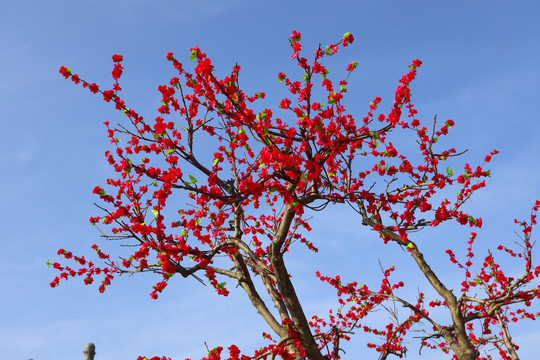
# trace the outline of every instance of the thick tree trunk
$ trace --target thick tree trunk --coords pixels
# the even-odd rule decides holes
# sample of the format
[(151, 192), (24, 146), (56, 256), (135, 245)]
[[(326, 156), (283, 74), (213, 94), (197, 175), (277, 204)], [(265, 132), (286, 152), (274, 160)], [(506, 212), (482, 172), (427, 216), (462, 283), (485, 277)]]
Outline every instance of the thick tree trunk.
[(327, 360), (319, 350), (311, 331), (300, 302), (298, 298), (284, 263), (281, 248), (287, 237), (291, 225), (295, 215), (292, 205), (288, 204), (285, 209), (277, 232), (274, 240), (270, 246), (270, 260), (277, 279), (278, 288), (286, 305), (292, 321), (297, 331), (305, 351), (308, 359), (313, 360)]

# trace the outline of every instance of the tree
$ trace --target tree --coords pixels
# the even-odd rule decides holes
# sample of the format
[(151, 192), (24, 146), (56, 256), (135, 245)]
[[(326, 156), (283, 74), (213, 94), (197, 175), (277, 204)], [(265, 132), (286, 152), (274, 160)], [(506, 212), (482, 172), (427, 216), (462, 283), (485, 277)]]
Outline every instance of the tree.
[[(57, 253), (80, 264), (79, 269), (53, 264), (61, 273), (51, 284), (52, 288), (68, 277), (83, 276), (85, 284), (92, 284), (96, 275), (104, 277), (98, 291), (103, 292), (116, 274), (152, 272), (161, 276), (150, 295), (155, 300), (175, 274), (210, 283), (221, 296), (230, 294), (225, 279), (241, 287), (274, 334), (263, 334), (270, 344), (252, 354), (243, 356), (236, 345), (228, 346), (228, 359), (306, 358), (313, 360), (340, 359), (342, 346), (355, 330), (378, 336), (380, 341), (367, 343), (385, 359), (392, 355), (402, 358), (405, 354), (404, 338), (412, 328), (424, 331), (420, 346), (453, 353), (453, 359), (492, 359), (484, 350), (495, 348), (502, 359), (518, 359), (517, 348), (509, 335), (508, 326), (519, 319), (540, 317), (527, 309), (540, 297), (538, 280), (540, 266), (533, 266), (531, 233), (540, 201), (535, 202), (529, 221), (516, 222), (523, 228), (518, 251), (501, 244), (497, 250), (524, 261), (522, 275), (508, 276), (491, 252), (473, 267), (473, 245), (477, 234), (471, 231), (465, 259), (460, 260), (451, 249), (445, 252), (463, 274), (461, 289), (451, 289), (443, 283), (411, 234), (449, 221), (480, 228), (483, 220), (461, 210), (476, 190), (483, 188), (490, 171), (482, 169), (498, 151), (493, 150), (476, 169), (467, 164), (459, 175), (447, 164), (460, 154), (453, 148), (439, 149), (441, 141), (455, 123), (450, 119), (438, 128), (436, 116), (429, 129), (417, 119), (409, 88), (422, 61), (414, 60), (396, 88), (394, 103), (388, 114), (375, 115), (382, 98), (375, 97), (366, 116), (360, 119), (348, 113), (343, 103), (350, 73), (359, 65), (354, 62), (347, 65), (347, 79), (334, 83), (321, 60), (354, 42), (353, 34), (346, 33), (340, 41), (317, 49), (311, 62), (301, 54), (301, 35), (294, 30), (289, 40), (303, 80), (280, 73), (277, 80), (287, 86), (291, 96), (282, 100), (279, 107), (287, 119), (277, 118), (271, 109), (254, 110), (256, 100), (265, 98), (263, 91), (249, 96), (240, 89), (238, 64), (225, 78), (217, 78), (211, 60), (197, 47), (191, 49), (191, 60), (196, 62), (192, 74), (170, 52), (167, 56), (179, 75), (157, 89), (163, 94), (158, 117), (148, 122), (119, 97), (123, 56), (114, 54), (113, 88), (102, 91), (97, 84), (84, 81), (68, 67), (61, 67), (60, 74), (112, 103), (127, 117), (127, 121), (114, 127), (105, 121), (114, 151), (105, 154), (119, 176), (107, 180), (108, 190), (98, 186), (93, 191), (104, 203), (102, 216), (90, 218), (92, 225), (103, 223), (108, 229), (104, 236), (136, 247), (133, 253), (115, 262), (96, 245), (91, 246), (105, 265), (99, 266), (62, 248)], [(318, 278), (336, 288), (340, 308), (325, 318), (321, 315), (308, 320), (286, 265), (286, 254), (301, 244), (318, 251), (307, 235), (311, 229), (306, 215), (313, 211), (325, 211), (327, 204), (348, 205), (356, 212), (363, 225), (372, 229), (385, 244), (403, 247), (403, 257), (410, 256), (438, 296), (429, 300), (420, 291), (416, 299), (401, 298), (397, 291), (406, 284), (389, 279), (395, 267), (384, 269), (379, 290), (358, 282), (343, 284), (338, 276), (332, 277), (317, 273)], [(381, 329), (369, 328), (363, 322), (370, 312), (389, 303), (396, 303), (411, 311), (405, 319), (389, 311), (389, 323)], [(420, 153), (405, 155), (399, 151), (398, 136), (416, 139)], [(187, 206), (171, 209), (170, 196), (187, 193)], [(443, 308), (450, 322), (443, 323), (431, 316), (428, 309)], [(222, 359), (223, 347), (211, 349), (205, 359)], [(210, 157), (196, 145), (204, 141), (205, 147), (214, 146)]]

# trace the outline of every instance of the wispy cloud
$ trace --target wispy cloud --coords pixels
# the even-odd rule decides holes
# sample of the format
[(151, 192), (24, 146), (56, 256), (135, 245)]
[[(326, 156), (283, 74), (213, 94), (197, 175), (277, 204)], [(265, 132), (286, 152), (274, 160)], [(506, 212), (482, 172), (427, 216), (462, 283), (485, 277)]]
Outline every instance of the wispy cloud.
[(36, 143), (27, 142), (21, 146), (13, 148), (12, 146), (7, 147), (0, 155), (0, 164), (5, 165), (24, 165), (31, 161), (35, 158), (36, 154)]

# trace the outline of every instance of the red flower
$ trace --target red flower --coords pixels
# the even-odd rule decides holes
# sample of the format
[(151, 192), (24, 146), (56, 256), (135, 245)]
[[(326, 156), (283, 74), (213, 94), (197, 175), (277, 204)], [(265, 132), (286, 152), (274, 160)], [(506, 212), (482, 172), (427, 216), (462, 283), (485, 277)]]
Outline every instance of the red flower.
[(207, 58), (205, 59), (200, 61), (195, 69), (201, 76), (201, 77), (206, 78), (211, 75), (212, 69), (213, 71), (213, 67), (211, 64), (211, 60)]
[(95, 94), (96, 93), (99, 91), (99, 88), (97, 84), (93, 83), (93, 84), (88, 85), (88, 87), (91, 92)]
[(393, 146), (391, 142), (386, 146), (386, 150), (388, 157), (396, 157), (398, 154), (397, 150), (393, 147)]
[(240, 351), (238, 347), (234, 345), (232, 345), (228, 348), (229, 350), (229, 352), (231, 359), (238, 359), (240, 354)]
[(110, 102), (115, 96), (114, 91), (112, 90), (105, 90), (107, 91), (103, 91), (103, 98), (106, 102)]
[(118, 55), (116, 54), (112, 56), (112, 58), (113, 62), (118, 63), (123, 61), (123, 57), (122, 55)]
[(71, 69), (68, 67), (66, 67), (62, 66), (59, 71), (66, 79), (71, 75)]
[(349, 72), (355, 70), (358, 65), (358, 63), (356, 62), (351, 62), (347, 67), (346, 71), (348, 71)]
[(79, 84), (80, 80), (79, 76), (77, 74), (73, 74), (72, 76), (72, 80), (75, 84)]
[(112, 76), (114, 80), (118, 80), (121, 76), (123, 72), (123, 68), (122, 65), (118, 64), (115, 64), (114, 68), (112, 72)]
[(287, 99), (283, 99), (280, 104), (280, 107), (283, 109), (289, 109), (289, 105), (291, 104), (291, 100)]
[(354, 39), (353, 35), (347, 32), (343, 36), (342, 45), (345, 47), (349, 45), (347, 44), (352, 44), (354, 40)]
[(290, 38), (292, 42), (296, 42), (301, 40), (301, 34), (299, 32), (295, 31), (293, 31), (291, 36), (290, 37)]

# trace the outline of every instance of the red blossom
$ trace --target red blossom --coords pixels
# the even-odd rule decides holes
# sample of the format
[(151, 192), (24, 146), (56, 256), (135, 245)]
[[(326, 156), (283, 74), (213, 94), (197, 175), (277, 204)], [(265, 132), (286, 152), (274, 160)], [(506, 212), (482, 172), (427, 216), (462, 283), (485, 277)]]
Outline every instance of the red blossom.
[(61, 66), (61, 67), (59, 71), (62, 76), (67, 79), (68, 78), (71, 76), (71, 69), (69, 67)]
[(301, 40), (301, 34), (299, 32), (295, 31), (293, 31), (291, 36), (290, 37), (291, 41), (296, 42)]
[(292, 102), (288, 99), (282, 99), (281, 104), (280, 102), (280, 107), (283, 109), (289, 109), (289, 107), (291, 103)]
[(343, 35), (342, 45), (345, 47), (353, 43), (354, 39), (353, 35), (351, 33), (347, 33)]

